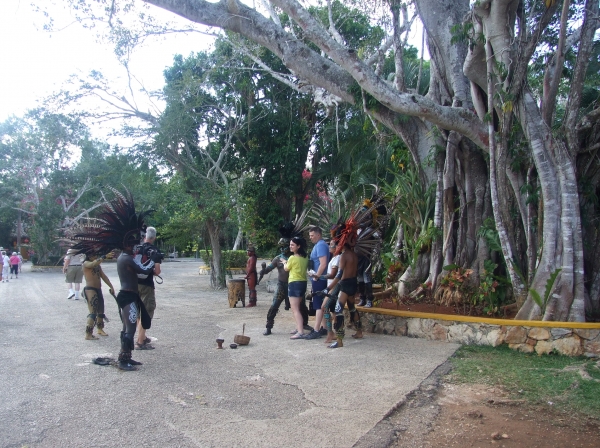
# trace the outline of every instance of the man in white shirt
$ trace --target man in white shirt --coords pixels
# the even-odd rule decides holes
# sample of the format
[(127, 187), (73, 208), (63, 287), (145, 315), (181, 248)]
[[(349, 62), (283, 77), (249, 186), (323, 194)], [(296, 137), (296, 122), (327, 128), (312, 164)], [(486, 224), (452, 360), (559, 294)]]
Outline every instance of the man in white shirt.
[(64, 258), (63, 272), (66, 276), (65, 281), (69, 286), (69, 290), (67, 298), (68, 299), (75, 297), (75, 300), (79, 300), (81, 283), (83, 278), (83, 270), (82, 265), (86, 255), (79, 254), (75, 254), (73, 249), (69, 249)]

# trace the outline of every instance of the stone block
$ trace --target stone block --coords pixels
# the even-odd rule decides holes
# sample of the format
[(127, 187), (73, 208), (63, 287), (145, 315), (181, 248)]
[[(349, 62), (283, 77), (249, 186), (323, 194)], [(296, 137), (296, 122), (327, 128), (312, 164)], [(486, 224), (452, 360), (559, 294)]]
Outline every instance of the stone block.
[(542, 340), (537, 342), (535, 346), (535, 352), (539, 355), (545, 354), (549, 354), (552, 352), (553, 348), (553, 343), (549, 341), (546, 341)]
[(523, 327), (517, 326), (513, 326), (508, 329), (505, 338), (505, 342), (509, 344), (522, 344), (526, 342), (527, 338), (527, 331)]
[(535, 346), (537, 341), (537, 340), (530, 338), (528, 338), (526, 342), (526, 344), (533, 346)]
[(530, 345), (523, 343), (510, 343), (508, 347), (514, 350), (517, 350), (524, 353), (533, 353), (534, 351), (534, 347)]
[(551, 335), (550, 331), (549, 330), (545, 328), (534, 327), (530, 329), (529, 328), (528, 336), (529, 338), (537, 340), (546, 340), (550, 339)]
[(574, 329), (573, 332), (583, 339), (589, 340), (593, 340), (600, 339), (599, 337), (600, 333), (600, 329)]
[(390, 335), (395, 333), (396, 326), (395, 325), (395, 319), (393, 320), (387, 320), (384, 322), (383, 329), (383, 334)]
[(559, 339), (568, 336), (572, 334), (572, 330), (563, 328), (552, 328), (550, 331), (553, 339)]
[(569, 356), (579, 356), (583, 354), (583, 348), (580, 337), (574, 336), (566, 337), (553, 341), (553, 348), (557, 350), (561, 354)]
[(399, 336), (406, 336), (407, 334), (407, 319), (398, 317), (395, 324), (396, 328), (395, 333)]
[(585, 355), (589, 357), (599, 357), (600, 355), (600, 342), (591, 342), (587, 341), (583, 341)]
[(475, 340), (475, 336), (472, 328), (465, 324), (458, 324), (451, 326), (448, 330), (447, 338), (449, 342), (454, 342), (462, 344), (472, 344)]
[(435, 320), (435, 323), (438, 325), (440, 325), (445, 327), (449, 327), (453, 325), (454, 323), (454, 321), (444, 320)]
[(505, 335), (506, 333), (500, 329), (492, 329), (486, 336), (486, 337), (488, 344), (485, 345), (490, 345), (494, 347), (496, 347), (504, 343), (505, 341)]
[(431, 339), (439, 341), (446, 341), (447, 339), (447, 327), (445, 327), (436, 323), (433, 328), (432, 332), (431, 333)]
[(409, 320), (408, 319), (407, 328), (407, 335), (413, 337), (425, 338), (426, 336), (421, 327), (421, 320), (423, 319), (414, 318)]

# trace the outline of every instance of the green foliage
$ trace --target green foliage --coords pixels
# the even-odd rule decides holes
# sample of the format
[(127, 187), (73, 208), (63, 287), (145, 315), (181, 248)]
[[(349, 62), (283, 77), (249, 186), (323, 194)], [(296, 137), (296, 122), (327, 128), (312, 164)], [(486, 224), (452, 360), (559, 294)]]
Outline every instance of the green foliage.
[[(245, 268), (248, 258), (247, 254), (245, 250), (223, 250), (222, 253), (222, 261), (223, 265), (227, 268)], [(210, 266), (212, 259), (212, 250), (206, 249), (201, 251), (200, 255), (203, 260), (206, 264)]]
[[(501, 387), (510, 393), (511, 398), (525, 399), (532, 405), (546, 405), (550, 402), (559, 409), (570, 412), (574, 411), (590, 416), (597, 416), (600, 411), (600, 402), (597, 398), (600, 393), (600, 371), (592, 360), (555, 355), (547, 355), (543, 356), (523, 354), (504, 345), (499, 347), (479, 346), (462, 346), (451, 359), (453, 367), (452, 380), (462, 383), (475, 383)], [(587, 373), (589, 377), (580, 375), (580, 370)]]
[(546, 307), (549, 300), (555, 282), (559, 274), (562, 269), (558, 268), (551, 274), (547, 281), (543, 297), (535, 290), (531, 288), (529, 290), (531, 297), (540, 308), (542, 317), (545, 313)]
[(477, 237), (484, 239), (490, 250), (494, 251), (502, 255), (502, 250), (498, 233), (496, 229), (494, 219), (487, 217), (480, 228), (477, 232)]
[(506, 278), (495, 275), (494, 272), (498, 266), (490, 260), (485, 260), (483, 274), (477, 292), (474, 296), (473, 304), (483, 306), (484, 313), (491, 316), (499, 314), (500, 308), (506, 301), (507, 286), (511, 284)]
[(433, 224), (433, 216), (435, 204), (435, 191), (433, 183), (426, 190), (423, 186), (417, 170), (412, 168), (407, 168), (397, 173), (392, 184), (386, 184), (382, 189), (387, 197), (391, 197), (396, 204), (393, 215), (404, 228), (406, 246), (404, 250), (404, 255), (413, 265), (416, 261), (419, 253), (429, 251), (432, 242), (442, 235), (442, 230)]

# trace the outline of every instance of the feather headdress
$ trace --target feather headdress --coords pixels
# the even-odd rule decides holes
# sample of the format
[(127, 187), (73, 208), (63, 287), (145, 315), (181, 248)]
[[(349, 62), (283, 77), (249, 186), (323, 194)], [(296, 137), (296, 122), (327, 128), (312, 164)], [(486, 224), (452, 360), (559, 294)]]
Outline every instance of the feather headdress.
[(344, 245), (350, 245), (358, 255), (367, 257), (371, 259), (381, 245), (381, 232), (377, 218), (387, 213), (382, 200), (378, 196), (378, 188), (371, 199), (360, 200), (354, 207), (350, 206), (343, 194), (337, 196), (330, 201), (323, 204), (314, 204), (312, 218), (321, 224), (323, 228), (330, 228), (331, 236), (337, 244), (336, 254), (343, 250)]
[(307, 208), (299, 215), (301, 216), (296, 215), (296, 218), (292, 221), (287, 222), (279, 227), (279, 232), (281, 237), (279, 241), (279, 246), (284, 246), (288, 245), (290, 240), (295, 237), (302, 237), (303, 233), (306, 229), (308, 227), (305, 223), (306, 218), (311, 208)]
[(128, 190), (124, 195), (114, 188), (109, 187), (116, 195), (115, 199), (107, 203), (95, 221), (79, 229), (71, 238), (77, 242), (71, 247), (76, 253), (97, 254), (106, 254), (115, 249), (122, 250), (132, 247), (139, 243), (142, 231), (145, 227), (144, 219), (154, 210), (137, 213), (132, 195)]

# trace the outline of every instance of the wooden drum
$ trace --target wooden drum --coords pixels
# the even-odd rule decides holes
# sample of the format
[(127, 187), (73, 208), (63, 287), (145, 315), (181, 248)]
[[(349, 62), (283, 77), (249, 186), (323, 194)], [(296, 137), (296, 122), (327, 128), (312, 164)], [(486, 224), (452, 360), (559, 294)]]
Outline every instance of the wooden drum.
[(237, 302), (241, 301), (243, 306), (245, 307), (245, 279), (234, 279), (228, 281), (228, 299), (230, 308), (236, 307)]

